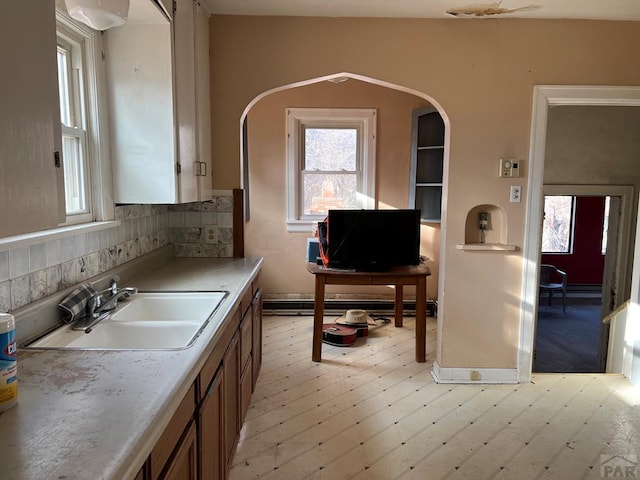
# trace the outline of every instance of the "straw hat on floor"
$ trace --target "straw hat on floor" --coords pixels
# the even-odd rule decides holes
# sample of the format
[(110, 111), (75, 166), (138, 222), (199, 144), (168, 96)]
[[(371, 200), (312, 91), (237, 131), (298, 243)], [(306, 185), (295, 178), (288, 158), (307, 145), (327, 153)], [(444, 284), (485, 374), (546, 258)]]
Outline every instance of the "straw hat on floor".
[(375, 325), (374, 320), (369, 316), (365, 310), (357, 309), (351, 309), (347, 310), (345, 314), (336, 320), (336, 324), (349, 325), (369, 325), (367, 324)]

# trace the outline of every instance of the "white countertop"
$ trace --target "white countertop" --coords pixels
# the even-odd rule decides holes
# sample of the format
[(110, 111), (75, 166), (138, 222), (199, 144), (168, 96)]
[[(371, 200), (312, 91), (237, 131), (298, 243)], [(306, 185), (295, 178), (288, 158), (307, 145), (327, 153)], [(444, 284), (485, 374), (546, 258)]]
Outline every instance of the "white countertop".
[(231, 259), (177, 258), (159, 268), (136, 277), (130, 284), (142, 290), (226, 290), (230, 292), (193, 346), (183, 351), (18, 351), (19, 400), (17, 406), (0, 414), (0, 478), (15, 480), (66, 479), (90, 480), (105, 479), (123, 480), (134, 478), (212, 350), (226, 323), (214, 321), (221, 316), (227, 317), (239, 303), (242, 294), (261, 266), (263, 260), (254, 258)]

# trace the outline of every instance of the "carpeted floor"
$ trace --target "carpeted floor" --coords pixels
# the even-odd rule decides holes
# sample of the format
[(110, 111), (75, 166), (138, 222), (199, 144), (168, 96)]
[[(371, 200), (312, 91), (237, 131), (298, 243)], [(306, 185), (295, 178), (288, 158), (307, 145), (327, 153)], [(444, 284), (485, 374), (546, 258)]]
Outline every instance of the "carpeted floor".
[(598, 355), (600, 328), (600, 305), (582, 302), (578, 303), (571, 303), (568, 298), (566, 313), (562, 313), (562, 308), (560, 304), (549, 307), (544, 299), (540, 302), (538, 314), (534, 360), (534, 373), (590, 373), (599, 372), (598, 363)]

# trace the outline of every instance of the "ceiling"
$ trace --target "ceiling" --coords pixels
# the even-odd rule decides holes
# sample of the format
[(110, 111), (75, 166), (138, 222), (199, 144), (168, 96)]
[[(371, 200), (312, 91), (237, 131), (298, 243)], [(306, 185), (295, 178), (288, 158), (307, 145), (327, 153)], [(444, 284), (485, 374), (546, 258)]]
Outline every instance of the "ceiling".
[(640, 21), (640, 0), (504, 0), (500, 2), (476, 2), (472, 0), (204, 0), (210, 13), (230, 15), (322, 16), (327, 17), (388, 17), (411, 18), (455, 18), (446, 11), (452, 9), (458, 18), (515, 18), (560, 19), (625, 20)]

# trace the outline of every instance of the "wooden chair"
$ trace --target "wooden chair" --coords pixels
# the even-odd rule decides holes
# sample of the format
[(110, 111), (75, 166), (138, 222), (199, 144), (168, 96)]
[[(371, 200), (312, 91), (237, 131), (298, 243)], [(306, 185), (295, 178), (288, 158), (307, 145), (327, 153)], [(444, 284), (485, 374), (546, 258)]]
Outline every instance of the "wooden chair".
[(566, 314), (566, 300), (567, 278), (567, 274), (563, 271), (552, 265), (548, 264), (542, 264), (540, 267), (540, 292), (549, 291), (549, 298), (548, 303), (551, 307), (553, 292), (556, 291), (561, 291), (562, 294), (563, 310)]

